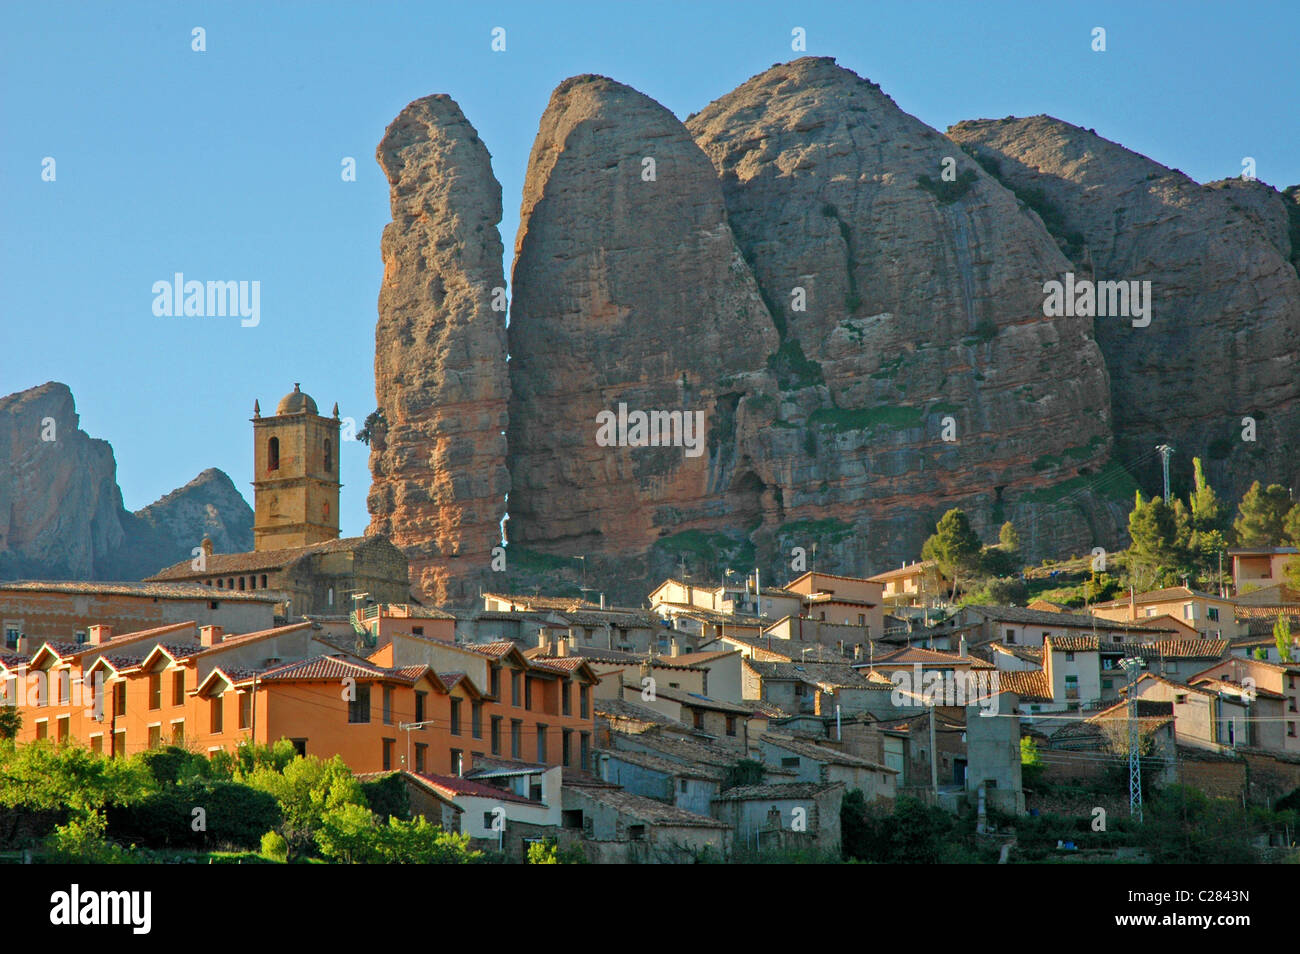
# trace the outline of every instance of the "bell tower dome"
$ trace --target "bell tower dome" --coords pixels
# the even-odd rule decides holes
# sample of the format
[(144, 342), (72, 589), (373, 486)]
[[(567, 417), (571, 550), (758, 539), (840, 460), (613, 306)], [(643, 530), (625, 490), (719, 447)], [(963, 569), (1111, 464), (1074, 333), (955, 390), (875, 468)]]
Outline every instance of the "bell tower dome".
[(254, 549), (258, 551), (302, 547), (339, 538), (339, 441), (340, 425), (336, 404), (333, 418), (319, 416), (316, 402), (295, 383), (294, 390), (279, 401), (274, 416), (262, 416), (257, 401), (252, 419), (254, 434)]

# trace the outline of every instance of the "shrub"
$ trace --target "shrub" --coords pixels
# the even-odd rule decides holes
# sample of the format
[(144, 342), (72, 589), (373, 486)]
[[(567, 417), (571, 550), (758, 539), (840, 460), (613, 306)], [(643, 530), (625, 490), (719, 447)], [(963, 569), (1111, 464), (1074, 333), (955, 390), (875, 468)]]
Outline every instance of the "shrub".
[(263, 857), (273, 861), (286, 862), (288, 854), (288, 843), (277, 831), (269, 830), (262, 836), (260, 844), (260, 853)]

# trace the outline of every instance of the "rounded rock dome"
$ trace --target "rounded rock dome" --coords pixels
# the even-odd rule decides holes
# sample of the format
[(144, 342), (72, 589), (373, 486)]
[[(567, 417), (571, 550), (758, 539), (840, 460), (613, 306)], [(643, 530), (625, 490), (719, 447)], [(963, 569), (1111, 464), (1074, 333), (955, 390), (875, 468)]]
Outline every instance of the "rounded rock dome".
[(276, 414), (280, 415), (306, 413), (314, 415), (318, 414), (317, 406), (314, 400), (308, 395), (300, 390), (299, 384), (295, 383), (293, 392), (282, 398), (277, 407)]

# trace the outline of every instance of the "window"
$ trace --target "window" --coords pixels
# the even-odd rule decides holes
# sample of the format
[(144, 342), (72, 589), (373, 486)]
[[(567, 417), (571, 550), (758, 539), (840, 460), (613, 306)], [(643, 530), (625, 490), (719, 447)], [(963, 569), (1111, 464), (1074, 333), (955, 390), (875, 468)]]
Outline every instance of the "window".
[(412, 635), (419, 636), (424, 636), (424, 626), (412, 626)]
[(113, 734), (112, 751), (112, 756), (119, 757), (126, 755), (126, 730), (118, 730)]
[(495, 666), (490, 669), (490, 695), (495, 699), (500, 700), (500, 677), (501, 673), (500, 668)]
[(584, 771), (589, 770), (590, 745), (590, 733), (582, 732), (579, 737), (580, 739), (580, 768)]
[(243, 691), (238, 694), (239, 710), (239, 729), (248, 729), (252, 726), (253, 710), (253, 696), (251, 692)]
[(474, 699), (471, 703), (471, 734), (473, 739), (478, 740), (482, 740), (482, 702)]
[(1066, 652), (1066, 661), (1072, 662), (1075, 661), (1075, 656), (1074, 652)]
[(693, 719), (693, 725), (696, 730), (704, 730), (704, 714), (702, 710), (697, 709), (692, 711)]
[(161, 747), (161, 725), (156, 723), (148, 726), (148, 748), (153, 749)]
[(149, 674), (148, 681), (148, 710), (156, 710), (161, 708), (161, 689), (162, 677), (160, 672), (154, 672)]
[(800, 761), (798, 757), (783, 757), (781, 760), (781, 766), (784, 768), (798, 768), (800, 764)]
[(5, 626), (5, 648), (12, 650), (17, 648), (20, 632), (19, 628), (15, 627)]
[(572, 685), (570, 679), (565, 679), (561, 684), (561, 714), (565, 716), (570, 716), (572, 711), (571, 698), (571, 691)]
[(171, 740), (173, 745), (183, 746), (185, 741), (184, 732), (184, 720), (178, 720), (171, 723)]
[(371, 720), (370, 687), (366, 685), (356, 685), (355, 690), (355, 698), (349, 702), (348, 713), (348, 723), (353, 724), (368, 724)]
[(392, 714), (393, 688), (385, 685), (382, 689), (382, 718), (383, 724), (388, 725), (393, 724)]
[(415, 761), (415, 772), (423, 774), (426, 770), (427, 752), (428, 744), (418, 743), (415, 746), (415, 751), (414, 755)]
[(533, 692), (534, 680), (525, 675), (524, 678), (524, 709), (531, 711), (533, 704)]
[(92, 752), (99, 754), (103, 754), (103, 733), (90, 736), (90, 747)]
[(521, 759), (521, 746), (522, 724), (521, 720), (511, 720), (511, 758), (518, 760)]
[(589, 707), (590, 687), (585, 684), (579, 686), (579, 695), (580, 703), (579, 716), (585, 719), (589, 717)]
[[(268, 583), (268, 579), (266, 574), (262, 574), (260, 580), (260, 587), (263, 589), (267, 588)], [(215, 602), (212, 606), (213, 609), (217, 608)]]
[(461, 711), (463, 699), (453, 697), (450, 701), (450, 733), (455, 736), (461, 735)]
[(453, 776), (459, 777), (463, 775), (464, 765), (464, 754), (462, 749), (450, 749), (450, 760), (451, 772)]
[(496, 822), (496, 810), (491, 811), (485, 811), (483, 817), (483, 825), (484, 829), (492, 831), (498, 830)]
[(393, 753), (396, 740), (391, 738), (382, 738), (382, 768), (385, 772), (391, 770), (393, 765)]
[(1188, 603), (1183, 605), (1183, 618), (1186, 619), (1191, 620), (1195, 618), (1194, 613), (1194, 604)]
[(126, 687), (124, 683), (118, 683), (113, 686), (113, 716), (120, 717), (126, 715)]
[(62, 743), (67, 742), (70, 734), (70, 716), (59, 716), (56, 721), (56, 741)]
[(296, 738), (290, 740), (294, 748), (295, 752), (298, 756), (306, 757), (307, 753), (307, 739), (303, 738)]
[(645, 840), (646, 828), (645, 824), (636, 824), (634, 825), (629, 825), (627, 829), (629, 840), (634, 841), (640, 841)]
[(1175, 703), (1179, 705), (1186, 704), (1187, 700), (1187, 693), (1175, 693)]
[(1108, 690), (1113, 688), (1113, 679), (1106, 678), (1101, 680), (1101, 684), (1102, 688)]
[(564, 810), (561, 813), (562, 828), (580, 830), (584, 827), (584, 814), (582, 810), (578, 809)]
[(1288, 737), (1296, 737), (1296, 723), (1290, 720), (1287, 724), (1287, 733)]
[(180, 706), (184, 705), (185, 697), (185, 670), (177, 670), (173, 672), (173, 686), (172, 690), (173, 706)]
[(267, 467), (268, 471), (278, 470), (280, 465), (280, 447), (278, 437), (271, 437), (268, 442), (268, 463)]
[(70, 669), (62, 669), (57, 674), (57, 686), (58, 704), (63, 705), (70, 705), (71, 673)]
[(736, 716), (726, 716), (726, 735), (730, 737), (736, 736)]
[(564, 767), (569, 767), (571, 764), (571, 742), (572, 730), (568, 729), (562, 729), (562, 743), (561, 762)]
[(516, 670), (512, 670), (510, 674), (511, 682), (511, 705), (514, 707), (519, 707), (521, 702), (520, 693), (520, 680), (521, 676), (520, 672)]
[(1217, 622), (1219, 619), (1219, 612), (1218, 608), (1212, 607), (1207, 607), (1207, 616), (1208, 620)]
[(493, 755), (499, 755), (501, 750), (501, 731), (502, 717), (498, 716), (492, 716), (490, 726), (490, 750)]
[(215, 696), (210, 699), (210, 732), (213, 734), (219, 734), (223, 732), (223, 700), (222, 696)]
[(415, 712), (414, 721), (418, 723), (426, 721), (425, 713), (426, 711), (426, 703), (427, 693), (423, 691), (415, 691)]
[(685, 794), (688, 789), (688, 783), (687, 779), (683, 778), (679, 780), (679, 792)]
[(1006, 630), (1006, 642), (1009, 644), (1015, 644), (1017, 640), (1017, 631), (1011, 627)]
[(866, 619), (865, 614), (858, 614), (858, 625), (865, 625)]
[(332, 449), (330, 439), (324, 439), (324, 468), (328, 471), (332, 466)]
[(536, 735), (537, 743), (536, 747), (537, 755), (537, 762), (545, 764), (547, 760), (547, 752), (546, 739), (548, 727), (539, 723), (536, 728)]

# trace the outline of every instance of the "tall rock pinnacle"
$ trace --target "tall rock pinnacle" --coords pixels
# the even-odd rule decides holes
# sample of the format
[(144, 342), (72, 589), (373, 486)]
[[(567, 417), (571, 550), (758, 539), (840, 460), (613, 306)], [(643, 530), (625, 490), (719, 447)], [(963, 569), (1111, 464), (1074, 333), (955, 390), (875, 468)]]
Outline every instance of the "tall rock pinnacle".
[(394, 120), (377, 148), (377, 159), (389, 180), (392, 220), (381, 237), (384, 272), (376, 334), (376, 393), (383, 420), (373, 431), (371, 448), (370, 533), (383, 533), (410, 556), (413, 591), (439, 602), (460, 602), (475, 595), (475, 582), (490, 570), (491, 549), (498, 544), (509, 484), (505, 432), (509, 387), (506, 368), (503, 249), (497, 226), (501, 218), (501, 189), (492, 172), (489, 152), (453, 99), (438, 94), (412, 102)]

